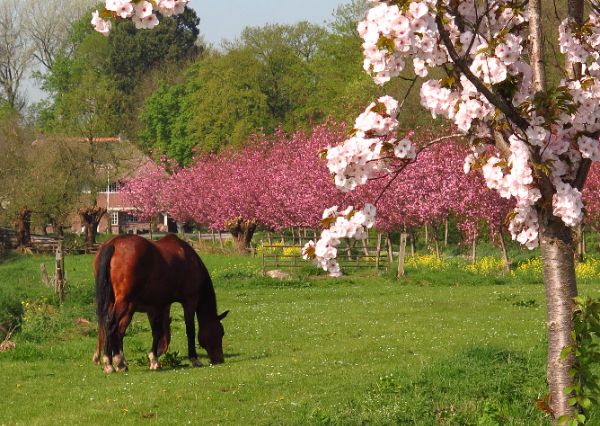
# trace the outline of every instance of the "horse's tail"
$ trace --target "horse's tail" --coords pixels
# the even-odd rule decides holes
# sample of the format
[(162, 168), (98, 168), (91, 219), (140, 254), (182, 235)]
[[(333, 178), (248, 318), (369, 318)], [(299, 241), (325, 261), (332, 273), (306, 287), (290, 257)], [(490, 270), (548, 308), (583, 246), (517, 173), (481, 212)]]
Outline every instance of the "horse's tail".
[(97, 305), (96, 310), (98, 322), (105, 340), (104, 347), (105, 354), (111, 358), (114, 354), (114, 341), (117, 325), (113, 310), (110, 306), (114, 304), (115, 296), (110, 277), (110, 263), (115, 250), (114, 245), (110, 244), (102, 247), (100, 251), (97, 263), (96, 282), (96, 301)]

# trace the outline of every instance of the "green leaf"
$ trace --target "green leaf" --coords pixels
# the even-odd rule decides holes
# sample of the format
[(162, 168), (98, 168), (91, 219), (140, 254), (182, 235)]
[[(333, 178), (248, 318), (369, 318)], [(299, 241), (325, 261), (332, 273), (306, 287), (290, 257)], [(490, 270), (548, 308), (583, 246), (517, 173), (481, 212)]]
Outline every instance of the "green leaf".
[(566, 359), (573, 350), (573, 345), (566, 345), (562, 350), (560, 354), (560, 358), (564, 360), (565, 359)]
[(588, 398), (582, 398), (580, 401), (580, 406), (585, 409), (587, 409), (591, 407), (592, 403), (590, 399)]

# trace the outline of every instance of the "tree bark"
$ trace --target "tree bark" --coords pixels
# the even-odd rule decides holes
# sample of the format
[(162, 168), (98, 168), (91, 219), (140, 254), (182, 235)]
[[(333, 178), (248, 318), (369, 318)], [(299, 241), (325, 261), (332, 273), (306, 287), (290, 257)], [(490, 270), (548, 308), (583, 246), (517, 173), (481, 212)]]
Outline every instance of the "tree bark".
[(564, 415), (573, 415), (577, 409), (568, 404), (569, 395), (564, 394), (563, 389), (572, 384), (572, 379), (569, 375), (569, 370), (573, 367), (574, 357), (572, 353), (565, 359), (561, 359), (561, 352), (565, 346), (572, 344), (571, 332), (573, 328), (572, 315), (574, 307), (573, 299), (577, 294), (572, 235), (572, 231), (559, 219), (552, 216), (540, 224), (540, 239), (547, 310), (548, 348), (547, 377), (550, 399), (550, 407), (556, 419)]
[(500, 229), (499, 234), (499, 239), (501, 252), (503, 259), (505, 273), (510, 271), (510, 260), (508, 256), (508, 255), (504, 238), (504, 234), (502, 230), (503, 229)]
[(576, 229), (576, 244), (577, 250), (576, 254), (578, 262), (583, 262), (584, 260), (585, 255), (584, 242), (584, 234), (583, 225), (579, 224)]
[(85, 230), (86, 240), (86, 246), (90, 247), (91, 246), (96, 244), (97, 227), (107, 210), (104, 208), (96, 206), (88, 206), (77, 210), (80, 217)]
[(444, 247), (447, 247), (448, 245), (449, 224), (448, 218), (445, 219), (444, 232)]
[(530, 38), (531, 47), (530, 58), (533, 76), (533, 84), (536, 92), (546, 92), (546, 82), (544, 56), (544, 43), (542, 35), (541, 10), (541, 4), (542, 0), (529, 0), (529, 16)]
[(238, 252), (243, 253), (247, 253), (250, 248), (250, 244), (254, 233), (257, 227), (257, 222), (253, 219), (247, 220), (239, 217), (226, 221), (225, 225), (234, 238)]
[(31, 219), (32, 211), (25, 207), (17, 212), (17, 239), (18, 247), (31, 247)]

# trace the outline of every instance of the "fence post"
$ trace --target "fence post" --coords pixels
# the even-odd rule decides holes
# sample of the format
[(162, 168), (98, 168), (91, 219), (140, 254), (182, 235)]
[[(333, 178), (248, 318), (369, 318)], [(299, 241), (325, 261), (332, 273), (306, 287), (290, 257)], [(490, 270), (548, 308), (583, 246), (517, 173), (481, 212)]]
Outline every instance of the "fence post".
[(400, 239), (400, 243), (398, 261), (397, 278), (399, 278), (405, 275), (405, 271), (404, 267), (405, 263), (406, 248), (407, 240), (407, 234), (405, 233), (401, 233)]
[(265, 248), (263, 240), (261, 240), (261, 256), (262, 274), (264, 276), (266, 276), (265, 256)]
[(389, 269), (391, 266), (393, 262), (393, 250), (392, 243), (390, 235), (390, 233), (387, 233), (386, 238), (386, 242), (388, 258), (388, 265), (387, 269)]
[(55, 275), (55, 290), (58, 296), (61, 303), (64, 301), (65, 276), (64, 271), (64, 265), (63, 244), (62, 240), (59, 239), (55, 255), (55, 266), (56, 270)]
[(365, 239), (360, 240), (362, 241), (363, 251), (366, 257), (370, 256), (369, 255), (368, 247), (367, 244), (367, 240)]

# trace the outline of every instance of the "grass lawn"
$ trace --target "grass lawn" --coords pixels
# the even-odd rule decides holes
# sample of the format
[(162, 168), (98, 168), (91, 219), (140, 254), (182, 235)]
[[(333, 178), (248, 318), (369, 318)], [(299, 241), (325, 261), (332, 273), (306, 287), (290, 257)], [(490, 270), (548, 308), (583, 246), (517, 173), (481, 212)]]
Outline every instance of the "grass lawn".
[[(0, 355), (2, 394), (0, 425), (73, 424), (380, 424), (533, 425), (548, 422), (535, 407), (535, 400), (545, 395), (545, 311), (542, 287), (537, 276), (523, 284), (518, 279), (485, 277), (462, 271), (408, 271), (408, 278), (399, 282), (386, 275), (352, 276), (335, 280), (317, 275), (277, 282), (259, 275), (259, 259), (205, 254), (204, 259), (213, 276), (220, 310), (232, 310), (224, 323), (226, 364), (193, 369), (179, 354), (187, 354), (181, 308), (173, 306), (173, 339), (165, 368), (157, 372), (149, 371), (145, 357), (152, 339), (145, 315), (136, 315), (125, 340), (125, 352), (130, 365), (129, 372), (106, 376), (90, 361), (95, 345), (92, 256), (66, 257), (66, 268), (70, 287), (67, 302), (60, 308), (40, 281), (39, 264), (44, 261), (51, 271), (51, 257), (11, 257), (0, 266), (0, 308), (20, 310), (6, 300), (17, 300), (24, 311), (21, 330), (15, 336), (16, 349)], [(589, 280), (580, 285), (580, 292), (598, 297), (600, 286)], [(590, 424), (600, 424), (600, 414), (594, 413)]]

